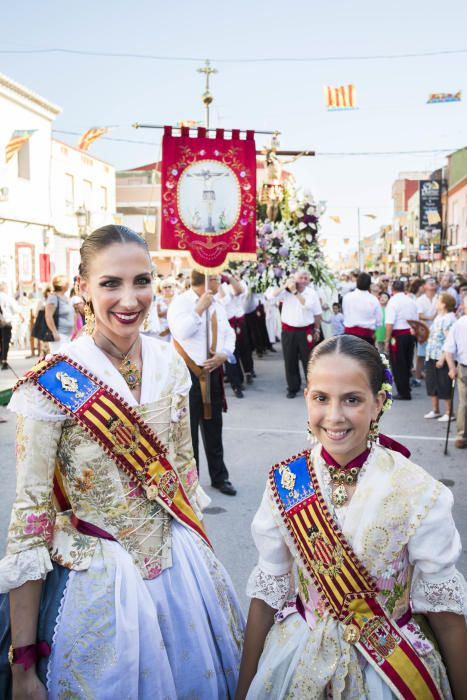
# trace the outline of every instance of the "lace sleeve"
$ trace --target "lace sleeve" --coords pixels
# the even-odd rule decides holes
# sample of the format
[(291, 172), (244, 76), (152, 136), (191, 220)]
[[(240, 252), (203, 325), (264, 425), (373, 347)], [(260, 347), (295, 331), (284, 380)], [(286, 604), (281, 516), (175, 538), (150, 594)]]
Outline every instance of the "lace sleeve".
[(52, 541), (56, 514), (52, 498), (52, 488), (58, 442), (61, 436), (62, 424), (48, 421), (37, 421), (18, 415), (16, 431), (16, 454), (17, 472), (16, 497), (12, 511), (7, 540), (6, 556), (0, 563), (0, 592), (6, 592), (21, 585), (27, 580), (43, 578), (52, 568), (49, 551)]
[(257, 565), (253, 570), (248, 580), (246, 591), (248, 597), (263, 600), (271, 607), (277, 610), (281, 609), (288, 599), (292, 584), (292, 576), (290, 572), (279, 576), (268, 574)]
[(460, 536), (455, 526), (451, 512), (454, 498), (449, 490), (443, 486), (439, 497), (410, 540), (408, 545), (410, 562), (414, 565), (414, 571), (411, 589), (411, 601), (413, 611), (422, 613), (431, 612), (451, 612), (462, 614), (466, 607), (466, 590), (464, 578), (455, 567), (461, 552)]
[(7, 409), (21, 416), (39, 421), (58, 422), (64, 422), (68, 417), (65, 413), (60, 410), (56, 404), (41, 393), (37, 387), (30, 381), (20, 386), (14, 392)]
[(452, 577), (436, 582), (431, 582), (421, 577), (416, 580), (413, 585), (411, 594), (412, 600), (412, 609), (416, 612), (452, 612), (461, 615), (467, 615), (466, 598), (466, 586), (465, 581), (461, 573), (456, 571)]

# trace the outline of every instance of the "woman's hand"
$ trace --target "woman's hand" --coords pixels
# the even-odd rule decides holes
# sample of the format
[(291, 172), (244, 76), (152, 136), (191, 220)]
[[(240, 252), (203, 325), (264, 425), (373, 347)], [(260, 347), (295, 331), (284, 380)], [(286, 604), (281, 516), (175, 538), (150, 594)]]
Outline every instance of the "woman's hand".
[(441, 369), (443, 367), (444, 363), (444, 359), (439, 359), (436, 363), (436, 368)]
[(55, 342), (59, 342), (60, 340), (60, 334), (58, 332), (54, 332), (53, 335), (53, 337)]
[(47, 690), (38, 677), (34, 666), (26, 671), (19, 665), (18, 669), (14, 667), (12, 669), (13, 680), (12, 689), (12, 700), (47, 700)]

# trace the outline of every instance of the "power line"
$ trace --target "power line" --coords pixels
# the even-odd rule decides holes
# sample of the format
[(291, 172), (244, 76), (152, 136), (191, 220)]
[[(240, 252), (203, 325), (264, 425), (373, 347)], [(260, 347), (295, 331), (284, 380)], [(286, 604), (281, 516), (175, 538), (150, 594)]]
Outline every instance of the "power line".
[[(396, 151), (373, 151), (351, 152), (327, 152), (315, 151), (316, 157), (342, 157), (365, 156), (411, 155), (425, 155), (451, 153), (461, 149), (463, 147), (453, 147), (455, 148), (431, 149), (423, 149)], [(160, 146), (162, 142), (153, 142), (103, 136), (98, 140), (135, 144), (156, 146)], [(78, 136), (82, 136), (82, 132), (54, 129), (52, 133)]]
[[(302, 63), (325, 62), (352, 61), (383, 60), (392, 60), (457, 55), (467, 53), (467, 48), (440, 50), (394, 54), (385, 54), (363, 55), (295, 57), (255, 57), (233, 58), (212, 58), (211, 60), (217, 63), (241, 64), (248, 63)], [(0, 54), (41, 54), (58, 53), (85, 56), (117, 58), (130, 58), (146, 60), (181, 62), (202, 62), (205, 58), (189, 56), (173, 56), (123, 52), (89, 51), (78, 49), (71, 49), (59, 47), (32, 49), (0, 49)]]

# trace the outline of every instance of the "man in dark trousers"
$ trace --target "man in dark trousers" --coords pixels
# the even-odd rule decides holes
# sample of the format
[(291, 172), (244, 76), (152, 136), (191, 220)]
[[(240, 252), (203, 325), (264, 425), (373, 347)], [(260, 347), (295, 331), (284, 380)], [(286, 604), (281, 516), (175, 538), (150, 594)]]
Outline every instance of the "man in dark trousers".
[[(197, 271), (193, 271), (191, 277), (191, 289), (175, 297), (169, 307), (167, 316), (173, 344), (189, 368), (192, 381), (189, 397), (191, 429), (194, 456), (199, 469), (199, 429), (203, 440), (212, 486), (227, 495), (235, 495), (236, 491), (229, 479), (229, 475), (224, 462), (222, 436), (222, 414), (224, 402), (222, 374), (222, 366), (228, 358), (232, 359), (235, 347), (235, 334), (228, 322), (223, 307), (213, 297), (218, 291), (220, 280), (218, 275), (209, 276), (207, 290), (205, 276)], [(206, 378), (209, 372), (210, 398), (206, 388)], [(209, 327), (209, 351), (207, 341), (207, 316)]]
[(301, 360), (306, 384), (306, 374), (309, 357), (314, 344), (319, 341), (322, 310), (318, 296), (310, 286), (310, 277), (308, 271), (298, 271), (280, 287), (272, 290), (270, 296), (278, 303), (282, 302), (281, 318), (282, 324), (282, 341), (287, 387), (287, 398), (295, 398), (300, 389), (301, 381), (299, 364)]
[(404, 282), (400, 280), (395, 280), (392, 286), (393, 295), (387, 304), (385, 317), (386, 333), (384, 347), (386, 352), (389, 356), (398, 394), (394, 398), (400, 400), (411, 400), (411, 392), (410, 383), (415, 343), (415, 339), (409, 322), (418, 320), (418, 313), (416, 303), (413, 299), (405, 294)]

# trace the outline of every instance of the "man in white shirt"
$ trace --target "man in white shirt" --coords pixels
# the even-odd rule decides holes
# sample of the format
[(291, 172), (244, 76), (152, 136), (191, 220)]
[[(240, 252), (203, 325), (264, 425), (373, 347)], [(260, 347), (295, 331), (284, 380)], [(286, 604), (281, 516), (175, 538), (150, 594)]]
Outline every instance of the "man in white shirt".
[(467, 295), (463, 297), (463, 305), (464, 315), (459, 318), (451, 327), (444, 345), (444, 350), (446, 359), (449, 369), (449, 376), (453, 381), (457, 376), (458, 396), (458, 405), (456, 422), (457, 434), (455, 445), (458, 449), (463, 449), (467, 447)]
[(440, 280), (439, 293), (449, 293), (456, 301), (456, 306), (459, 302), (459, 296), (454, 286), (454, 282), (455, 278), (453, 274), (448, 271), (441, 276)]
[(217, 299), (224, 307), (229, 323), (233, 329), (236, 337), (235, 352), (236, 363), (226, 363), (226, 372), (236, 398), (243, 398), (242, 386), (245, 378), (248, 384), (252, 384), (254, 370), (252, 354), (248, 336), (245, 318), (245, 304), (248, 291), (245, 283), (229, 273), (224, 273), (222, 277), (223, 281), (219, 288)]
[[(190, 406), (191, 431), (194, 455), (199, 471), (199, 427), (202, 435), (212, 486), (227, 495), (235, 495), (236, 491), (229, 479), (229, 475), (224, 462), (222, 436), (222, 413), (225, 403), (222, 376), (222, 365), (233, 355), (235, 347), (235, 334), (228, 322), (223, 308), (213, 297), (218, 291), (220, 279), (218, 275), (209, 276), (207, 292), (205, 277), (201, 272), (193, 271), (191, 277), (191, 289), (177, 296), (170, 304), (167, 316), (173, 344), (185, 361), (190, 371), (192, 382), (189, 398)], [(209, 341), (207, 330), (207, 322), (209, 326)], [(208, 391), (207, 380), (210, 385), (210, 392)]]
[[(436, 293), (437, 289), (437, 284), (435, 278), (429, 278), (425, 281), (424, 288), (424, 292), (421, 296), (416, 298), (416, 304), (419, 315), (419, 320), (424, 322), (429, 327), (430, 327), (437, 313), (436, 308), (438, 297)], [(411, 382), (416, 386), (420, 386), (425, 359), (426, 343), (417, 343), (417, 356), (415, 368), (415, 377)]]
[(342, 308), (344, 318), (345, 334), (351, 334), (362, 338), (373, 345), (375, 344), (375, 337), (374, 335), (376, 327), (381, 325), (382, 319), (382, 315), (381, 306), (377, 297), (370, 293), (371, 279), (369, 274), (362, 272), (357, 276), (357, 288), (353, 291), (348, 293), (343, 297)]
[(282, 302), (281, 318), (282, 322), (282, 343), (287, 384), (287, 398), (295, 398), (300, 389), (301, 380), (299, 364), (301, 360), (306, 383), (306, 375), (308, 362), (311, 351), (315, 343), (319, 342), (322, 309), (317, 294), (310, 286), (310, 274), (306, 271), (298, 271), (281, 286), (271, 291), (271, 298), (274, 298), (276, 303)]
[(395, 280), (392, 285), (393, 295), (389, 300), (386, 309), (385, 321), (386, 327), (386, 334), (384, 347), (386, 354), (390, 354), (390, 361), (398, 394), (393, 398), (403, 400), (411, 400), (411, 394), (410, 381), (415, 341), (409, 321), (418, 320), (418, 313), (415, 301), (404, 292), (405, 286), (403, 280)]

